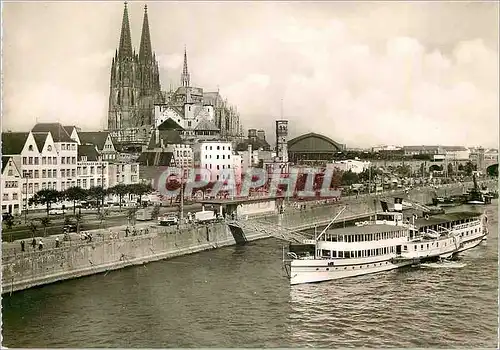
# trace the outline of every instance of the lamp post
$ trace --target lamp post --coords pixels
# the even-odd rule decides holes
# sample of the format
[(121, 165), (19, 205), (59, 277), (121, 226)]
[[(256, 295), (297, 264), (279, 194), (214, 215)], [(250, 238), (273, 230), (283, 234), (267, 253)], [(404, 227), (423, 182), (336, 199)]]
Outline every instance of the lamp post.
[(27, 223), (27, 219), (28, 205), (28, 180), (29, 178), (27, 174), (26, 174), (25, 178), (26, 182), (25, 199), (25, 224)]

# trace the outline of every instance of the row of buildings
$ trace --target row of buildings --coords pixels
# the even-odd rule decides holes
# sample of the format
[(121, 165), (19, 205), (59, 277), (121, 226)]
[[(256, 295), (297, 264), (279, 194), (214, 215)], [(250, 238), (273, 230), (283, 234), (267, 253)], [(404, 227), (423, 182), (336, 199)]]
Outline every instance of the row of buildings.
[(378, 153), (394, 154), (409, 157), (414, 157), (423, 156), (432, 161), (440, 162), (447, 162), (451, 164), (457, 162), (471, 161), (477, 166), (478, 170), (483, 171), (490, 166), (498, 163), (498, 149), (486, 149), (482, 147), (477, 147), (451, 146), (431, 145), (429, 146), (423, 145), (421, 146), (384, 146), (372, 147), (371, 152)]
[(139, 182), (139, 164), (121, 159), (120, 153), (116, 149), (109, 132), (83, 132), (74, 126), (64, 126), (58, 123), (41, 123), (35, 125), (29, 132), (2, 132), (2, 212), (19, 214), (33, 196), (40, 190), (51, 189), (62, 191), (71, 187), (79, 187), (85, 189), (96, 187), (108, 188), (120, 184), (133, 184)]

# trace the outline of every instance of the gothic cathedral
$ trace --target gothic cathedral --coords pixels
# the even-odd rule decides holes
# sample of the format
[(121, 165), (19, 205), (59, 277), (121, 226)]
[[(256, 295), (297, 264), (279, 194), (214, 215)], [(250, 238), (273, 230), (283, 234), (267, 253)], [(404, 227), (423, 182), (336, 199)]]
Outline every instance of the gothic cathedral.
[(150, 36), (147, 6), (145, 7), (140, 45), (138, 56), (132, 46), (127, 4), (125, 2), (119, 45), (112, 60), (108, 117), (108, 129), (115, 140), (119, 143), (142, 143), (147, 142), (151, 128), (154, 122), (154, 105), (164, 103), (160, 84), (158, 63), (152, 48)]

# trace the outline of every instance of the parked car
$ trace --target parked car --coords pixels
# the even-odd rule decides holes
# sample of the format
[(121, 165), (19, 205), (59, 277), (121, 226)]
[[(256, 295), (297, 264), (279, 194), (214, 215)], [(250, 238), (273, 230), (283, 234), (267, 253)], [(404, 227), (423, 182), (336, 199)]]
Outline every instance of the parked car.
[(64, 225), (63, 230), (64, 234), (65, 233), (77, 232), (77, 225), (75, 224), (66, 224), (68, 225)]
[(65, 213), (65, 210), (61, 209), (52, 209), (49, 211), (49, 215), (61, 215)]
[(3, 213), (2, 216), (2, 220), (5, 221), (11, 219), (13, 219), (14, 218), (12, 214), (8, 213)]
[(169, 216), (159, 217), (158, 219), (158, 223), (162, 226), (166, 226), (175, 225), (178, 223), (178, 219), (177, 215), (167, 215)]

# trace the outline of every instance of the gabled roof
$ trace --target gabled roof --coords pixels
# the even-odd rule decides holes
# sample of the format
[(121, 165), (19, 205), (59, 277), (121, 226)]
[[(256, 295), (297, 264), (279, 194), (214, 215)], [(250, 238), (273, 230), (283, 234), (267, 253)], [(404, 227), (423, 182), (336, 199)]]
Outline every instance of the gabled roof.
[(173, 156), (173, 152), (143, 152), (139, 157), (137, 161), (142, 166), (170, 166)]
[(204, 119), (202, 119), (197, 125), (194, 130), (205, 131), (220, 131), (220, 129), (211, 121)]
[(158, 128), (160, 130), (184, 130), (176, 121), (171, 118), (167, 118), (164, 122), (159, 125)]
[(5, 168), (8, 163), (8, 162), (11, 157), (3, 156), (2, 157), (2, 168), (1, 170), (3, 175), (3, 172)]
[(32, 133), (39, 152), (41, 153), (45, 144), (48, 134), (48, 132), (34, 132)]
[(50, 132), (55, 143), (56, 142), (75, 142), (70, 136), (63, 126), (59, 123), (38, 123), (33, 127), (32, 132)]
[(99, 156), (99, 154), (97, 150), (95, 145), (78, 145), (78, 150), (77, 152), (78, 156), (78, 160), (81, 160), (82, 155), (87, 157), (87, 161), (97, 161)]
[(80, 132), (79, 131), (78, 136), (82, 145), (87, 144), (91, 144), (97, 146), (98, 149), (101, 150), (103, 149), (106, 141), (109, 135), (109, 132), (105, 131), (99, 131), (97, 132)]
[(181, 144), (182, 140), (178, 131), (176, 130), (159, 130), (158, 140), (157, 137), (156, 132), (153, 132), (150, 139), (148, 146), (149, 149), (153, 149), (157, 147), (160, 147), (161, 143), (160, 140), (163, 140), (163, 144), (165, 145), (170, 144)]
[(7, 155), (16, 155), (21, 153), (26, 142), (29, 132), (6, 132), (2, 134), (2, 154)]
[(68, 126), (63, 126), (64, 130), (65, 129), (69, 136), (70, 135), (71, 137), (71, 134), (75, 128), (78, 132), (78, 128), (76, 126), (72, 125)]
[(248, 145), (252, 144), (252, 150), (257, 150), (261, 148), (264, 150), (269, 151), (270, 147), (269, 143), (265, 140), (258, 138), (252, 140), (248, 139), (242, 142), (238, 143), (236, 147), (236, 151), (247, 151), (248, 149)]

